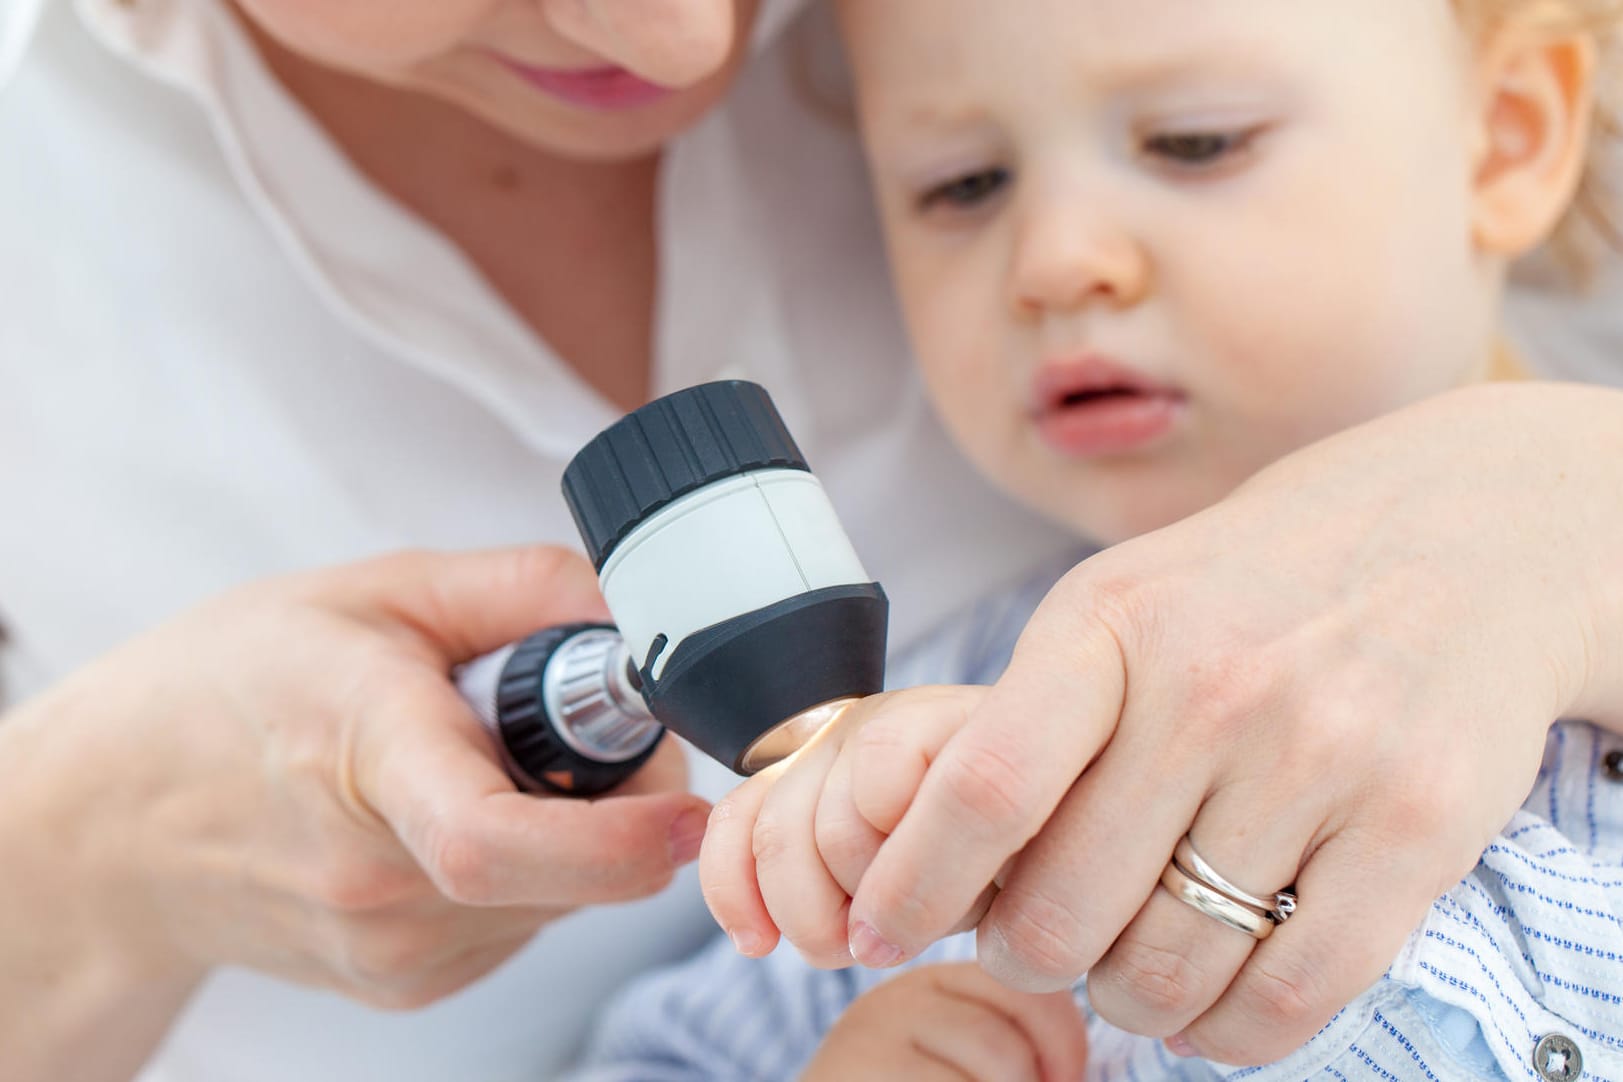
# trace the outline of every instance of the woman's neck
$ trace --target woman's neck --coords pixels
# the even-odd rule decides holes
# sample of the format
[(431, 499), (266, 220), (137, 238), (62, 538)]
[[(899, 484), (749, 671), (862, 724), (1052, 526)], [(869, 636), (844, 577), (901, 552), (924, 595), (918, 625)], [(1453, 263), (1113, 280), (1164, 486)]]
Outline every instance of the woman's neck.
[(657, 157), (621, 162), (579, 161), (558, 157), (523, 143), (450, 103), (322, 67), (280, 46), (244, 20), (272, 71), (371, 181), (455, 243), (518, 316), (585, 381), (616, 406), (632, 409), (649, 397), (657, 263), (655, 210), (659, 162)]

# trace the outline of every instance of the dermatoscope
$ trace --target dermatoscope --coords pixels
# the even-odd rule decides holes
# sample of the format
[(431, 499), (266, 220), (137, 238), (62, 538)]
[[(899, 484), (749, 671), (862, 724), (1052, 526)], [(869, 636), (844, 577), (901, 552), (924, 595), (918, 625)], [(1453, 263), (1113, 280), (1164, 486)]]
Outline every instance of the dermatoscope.
[(615, 624), (578, 624), (548, 628), (463, 666), (456, 675), (459, 688), (496, 739), (510, 776), (525, 790), (585, 797), (607, 791), (626, 779), (651, 756), (667, 728), (740, 774), (750, 775), (791, 755), (851, 702), (882, 690), (889, 603), (879, 583), (870, 580), (817, 480), (766, 391), (753, 382), (725, 381), (689, 388), (651, 402), (613, 424), (581, 449), (563, 473), (564, 494)]

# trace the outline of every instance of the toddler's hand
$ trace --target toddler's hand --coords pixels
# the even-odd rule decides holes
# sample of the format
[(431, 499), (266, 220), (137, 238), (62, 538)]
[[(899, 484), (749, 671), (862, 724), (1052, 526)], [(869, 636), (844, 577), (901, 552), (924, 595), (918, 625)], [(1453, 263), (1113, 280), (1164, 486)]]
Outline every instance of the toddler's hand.
[(994, 981), (974, 962), (920, 967), (882, 984), (857, 999), (832, 1028), (801, 1082), (818, 1082), (907, 1079), (911, 1082), (1071, 1082), (1082, 1077), (1087, 1054), (1086, 1024), (1070, 992), (1038, 994), (1016, 992)]
[[(837, 968), (852, 964), (847, 922), (850, 898), (884, 839), (901, 819), (938, 750), (961, 727), (989, 689), (982, 687), (925, 687), (871, 697), (852, 706), (794, 757), (749, 779), (715, 807), (699, 860), (705, 897), (718, 922), (743, 954), (761, 956), (771, 951), (782, 934), (816, 967)], [(981, 914), (984, 904), (972, 908), (965, 927)]]

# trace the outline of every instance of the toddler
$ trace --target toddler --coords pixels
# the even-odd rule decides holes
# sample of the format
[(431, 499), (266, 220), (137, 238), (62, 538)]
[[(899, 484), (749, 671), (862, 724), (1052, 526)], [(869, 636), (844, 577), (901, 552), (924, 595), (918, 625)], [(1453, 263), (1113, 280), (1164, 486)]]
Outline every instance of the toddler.
[[(1268, 0), (1213, 4), (1175, 0), (846, 0), (839, 9), (899, 297), (935, 404), (964, 451), (990, 478), (1099, 546), (1134, 537), (1202, 511), (1289, 451), (1446, 390), (1518, 374), (1497, 323), (1506, 269), (1562, 225), (1585, 178), (1599, 48), (1623, 16), (1603, 0)], [(1438, 901), (1386, 976), (1298, 1052), (1246, 1078), (1623, 1078), (1623, 864), (1623, 790), (1600, 769), (1610, 737), (1580, 723), (1558, 724), (1534, 795), (1468, 879)], [(806, 1066), (806, 1078), (1077, 1078), (1082, 1066), (1082, 1016), (1062, 998), (963, 984), (972, 940), (943, 941), (890, 985), (887, 972), (815, 969), (781, 950), (762, 963), (716, 951), (630, 992), (605, 1025), (589, 1078), (646, 1077), (780, 1078)], [(973, 686), (910, 690), (859, 705), (794, 759), (745, 783), (714, 815), (702, 859), (707, 901), (742, 954), (766, 954), (781, 931), (817, 967), (850, 964), (849, 901), (943, 745), (983, 693)], [(955, 684), (991, 677), (1046, 583), (1035, 583), (947, 628), (940, 647)], [(1087, 1072), (1103, 1077), (1230, 1077), (1184, 1044), (1137, 1038), (1094, 1021)], [(1261, 912), (1209, 924), (1213, 936), (1266, 935)]]

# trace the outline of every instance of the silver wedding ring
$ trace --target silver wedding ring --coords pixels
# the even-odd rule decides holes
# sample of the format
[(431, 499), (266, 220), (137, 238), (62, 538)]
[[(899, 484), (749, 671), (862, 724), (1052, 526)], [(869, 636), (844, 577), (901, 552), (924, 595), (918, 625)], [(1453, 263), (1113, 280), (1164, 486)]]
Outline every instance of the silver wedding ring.
[(1186, 833), (1176, 846), (1172, 861), (1189, 875), (1232, 899), (1262, 912), (1275, 924), (1282, 924), (1294, 913), (1297, 902), (1296, 896), (1288, 890), (1276, 891), (1269, 900), (1249, 893), (1231, 883), (1197, 853)]
[(1162, 872), (1161, 883), (1174, 897), (1209, 917), (1260, 941), (1268, 937), (1276, 925), (1284, 923), (1296, 910), (1297, 896), (1289, 890), (1276, 891), (1271, 898), (1263, 898), (1240, 889), (1226, 879), (1198, 854), (1186, 834), (1176, 847), (1173, 858)]
[(1260, 940), (1266, 939), (1274, 929), (1274, 923), (1261, 913), (1188, 876), (1174, 863), (1169, 863), (1163, 871), (1161, 883), (1175, 898), (1229, 927)]

